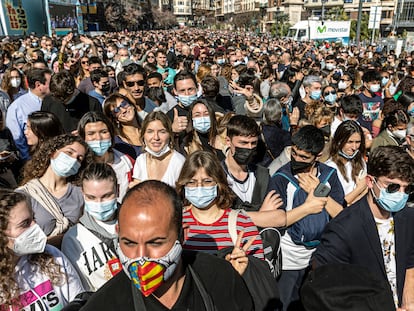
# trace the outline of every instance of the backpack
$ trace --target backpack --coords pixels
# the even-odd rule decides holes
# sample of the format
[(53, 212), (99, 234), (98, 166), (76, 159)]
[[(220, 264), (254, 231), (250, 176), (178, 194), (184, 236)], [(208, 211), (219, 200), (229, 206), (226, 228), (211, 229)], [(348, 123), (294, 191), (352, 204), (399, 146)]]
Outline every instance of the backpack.
[[(265, 260), (268, 264), (271, 272), (274, 278), (278, 279), (281, 273), (282, 269), (282, 258), (280, 242), (281, 240), (281, 235), (279, 231), (275, 228), (271, 227), (260, 229), (259, 233), (263, 242), (264, 254)], [(237, 218), (239, 213), (245, 213), (245, 211), (241, 209), (232, 209), (229, 214), (228, 219), (228, 231), (231, 237), (233, 244), (236, 244), (237, 236)]]
[[(319, 214), (312, 214), (305, 217), (296, 222), (286, 229), (295, 244), (299, 245), (303, 245), (309, 248), (313, 248), (320, 244), (320, 239), (326, 225), (329, 221), (330, 217), (325, 208)], [(300, 188), (297, 180), (290, 172), (290, 167), (288, 164), (289, 171), (281, 169), (280, 171), (276, 172), (274, 176), (281, 176), (289, 181), (296, 189), (293, 200), (292, 209), (299, 206), (305, 202), (307, 195), (304, 190)], [(324, 166), (320, 173), (319, 180), (325, 185), (336, 169)]]

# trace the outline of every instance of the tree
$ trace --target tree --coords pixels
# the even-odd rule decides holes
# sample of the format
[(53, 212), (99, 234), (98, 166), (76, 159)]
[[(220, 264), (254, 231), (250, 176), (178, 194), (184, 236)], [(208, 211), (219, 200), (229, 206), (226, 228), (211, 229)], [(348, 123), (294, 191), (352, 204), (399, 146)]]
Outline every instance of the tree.
[(158, 8), (152, 8), (152, 13), (154, 20), (155, 26), (156, 28), (167, 29), (171, 28), (177, 25), (177, 23), (176, 16), (170, 11), (169, 10), (161, 11), (160, 12)]
[[(360, 41), (369, 40), (371, 37), (371, 30), (368, 29), (369, 14), (367, 12), (363, 12), (362, 15), (361, 21), (360, 36)], [(351, 21), (351, 25), (350, 36), (351, 40), (356, 40), (357, 26), (357, 20), (353, 20)]]
[(348, 15), (345, 11), (343, 7), (334, 7), (330, 9), (329, 9), (326, 14), (326, 18), (335, 21), (347, 21), (349, 20), (349, 16)]
[(123, 29), (125, 25), (124, 14), (124, 8), (122, 4), (113, 2), (108, 4), (105, 9), (105, 16), (107, 23), (117, 31), (119, 31)]
[(288, 22), (289, 22), (289, 15), (282, 12), (276, 12), (275, 15), (275, 22), (272, 27), (271, 31), (274, 36), (278, 37), (282, 37), (286, 36), (291, 26)]

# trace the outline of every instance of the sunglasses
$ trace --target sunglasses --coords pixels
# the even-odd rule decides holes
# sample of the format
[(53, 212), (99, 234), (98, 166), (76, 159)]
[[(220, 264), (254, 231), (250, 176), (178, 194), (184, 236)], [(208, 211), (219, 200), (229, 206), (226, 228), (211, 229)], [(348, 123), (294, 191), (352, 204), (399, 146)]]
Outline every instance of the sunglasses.
[(89, 62), (87, 61), (81, 61), (81, 64), (89, 64)]
[(147, 56), (147, 58), (155, 58), (155, 56)]
[(120, 105), (116, 107), (112, 110), (112, 114), (116, 117), (121, 111), (121, 109), (126, 109), (131, 105), (127, 102), (126, 101), (122, 101)]
[(340, 81), (347, 82), (352, 80), (344, 79), (340, 79)]
[(324, 96), (328, 96), (330, 94), (335, 95), (336, 93), (336, 91), (335, 90), (331, 90), (333, 91), (324, 92)]
[[(389, 193), (394, 193), (400, 190), (401, 186), (400, 184), (392, 183), (391, 183), (386, 186), (385, 189), (388, 194)], [(407, 194), (410, 194), (414, 192), (414, 185), (411, 184), (406, 187), (405, 186), (405, 191), (403, 191)], [(377, 182), (374, 178), (374, 180), (377, 185), (378, 186)]]
[(133, 87), (134, 85), (143, 86), (145, 85), (145, 81), (143, 80), (140, 80), (136, 81), (125, 81), (125, 84), (129, 87)]

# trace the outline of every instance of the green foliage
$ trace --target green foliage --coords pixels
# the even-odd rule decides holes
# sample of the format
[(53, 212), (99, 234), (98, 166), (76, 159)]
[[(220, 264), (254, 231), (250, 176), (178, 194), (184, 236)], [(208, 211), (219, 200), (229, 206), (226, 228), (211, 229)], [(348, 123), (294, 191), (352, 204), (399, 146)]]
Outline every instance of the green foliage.
[(326, 18), (329, 19), (333, 21), (347, 21), (350, 19), (348, 15), (345, 11), (343, 7), (341, 7), (337, 6), (339, 7), (334, 7), (330, 9), (326, 12)]
[(280, 13), (275, 13), (275, 22), (272, 26), (271, 31), (272, 35), (278, 37), (282, 37), (286, 36), (289, 30), (289, 29), (292, 25), (288, 23), (289, 19), (289, 15), (279, 12)]
[[(369, 40), (370, 40), (372, 32), (372, 30), (368, 29), (369, 14), (363, 11), (361, 20), (360, 37), (360, 41)], [(353, 20), (351, 21), (351, 25), (350, 36), (351, 40), (356, 40), (357, 28), (357, 20)]]

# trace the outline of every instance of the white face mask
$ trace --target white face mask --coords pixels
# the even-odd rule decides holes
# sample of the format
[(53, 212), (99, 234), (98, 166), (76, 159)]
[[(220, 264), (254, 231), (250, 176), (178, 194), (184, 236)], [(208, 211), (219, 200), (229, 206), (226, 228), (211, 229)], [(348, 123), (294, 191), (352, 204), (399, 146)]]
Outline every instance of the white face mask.
[(167, 143), (159, 152), (155, 152), (152, 150), (147, 146), (145, 147), (145, 151), (152, 155), (154, 157), (159, 158), (163, 156), (169, 152), (170, 150), (169, 144)]
[(12, 87), (17, 88), (19, 87), (21, 83), (21, 79), (19, 78), (12, 78), (10, 82)]
[(10, 237), (8, 238), (14, 240), (13, 252), (17, 255), (20, 256), (39, 253), (43, 252), (45, 248), (47, 240), (47, 236), (45, 234), (38, 224), (34, 224), (18, 236), (19, 237), (13, 238)]
[(396, 131), (392, 131), (393, 136), (394, 136), (399, 139), (404, 139), (406, 136), (406, 132), (408, 131), (404, 130), (394, 130)]
[(341, 90), (345, 90), (347, 87), (347, 83), (344, 81), (339, 81), (338, 85), (338, 89)]

